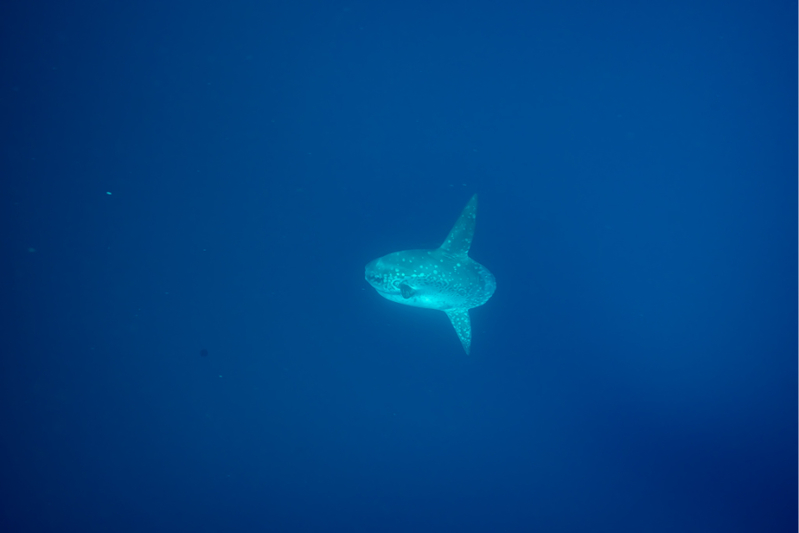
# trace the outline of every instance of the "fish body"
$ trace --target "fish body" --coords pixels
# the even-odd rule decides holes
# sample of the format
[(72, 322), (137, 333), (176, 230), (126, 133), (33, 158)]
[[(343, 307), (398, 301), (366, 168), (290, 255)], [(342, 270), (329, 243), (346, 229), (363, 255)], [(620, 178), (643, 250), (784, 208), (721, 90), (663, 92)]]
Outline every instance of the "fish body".
[(475, 228), (477, 195), (474, 195), (467, 204), (444, 242), (439, 248), (428, 250), (410, 250), (395, 252), (374, 260), (366, 265), (365, 280), (384, 298), (401, 304), (444, 311), (448, 315), (466, 353), (470, 353), (471, 339), (471, 329), (469, 309), (485, 304), (493, 294), (496, 288), (495, 278), (487, 268), (472, 259), (468, 255)]

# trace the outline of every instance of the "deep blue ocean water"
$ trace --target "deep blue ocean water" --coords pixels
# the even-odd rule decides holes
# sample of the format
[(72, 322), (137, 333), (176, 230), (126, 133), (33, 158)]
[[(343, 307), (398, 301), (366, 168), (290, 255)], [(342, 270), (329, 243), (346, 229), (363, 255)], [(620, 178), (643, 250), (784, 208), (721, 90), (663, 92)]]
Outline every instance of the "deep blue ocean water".
[[(2, 352), (0, 359), (0, 530), (9, 532), (276, 531), (796, 532), (797, 521), (797, 5), (789, 1), (563, 2), (52, 2), (11, 0), (0, 5), (0, 179)], [(394, 250), (438, 247), (473, 192), (481, 196), (471, 256), (494, 272), (499, 287), (490, 302), (472, 311), (473, 353), (466, 357), (445, 314), (384, 301), (363, 279), (365, 263)]]

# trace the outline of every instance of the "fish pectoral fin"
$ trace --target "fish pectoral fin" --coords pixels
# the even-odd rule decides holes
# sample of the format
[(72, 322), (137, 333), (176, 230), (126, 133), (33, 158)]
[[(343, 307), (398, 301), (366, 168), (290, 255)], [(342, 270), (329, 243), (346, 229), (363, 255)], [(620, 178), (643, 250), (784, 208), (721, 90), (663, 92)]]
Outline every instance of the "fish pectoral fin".
[(408, 299), (412, 297), (415, 293), (416, 291), (408, 285), (406, 283), (402, 283), (399, 287), (403, 298)]
[(453, 309), (445, 311), (451, 322), (458, 336), (467, 355), (470, 353), (471, 333), (470, 317), (469, 316), (468, 309), (462, 308), (460, 309)]

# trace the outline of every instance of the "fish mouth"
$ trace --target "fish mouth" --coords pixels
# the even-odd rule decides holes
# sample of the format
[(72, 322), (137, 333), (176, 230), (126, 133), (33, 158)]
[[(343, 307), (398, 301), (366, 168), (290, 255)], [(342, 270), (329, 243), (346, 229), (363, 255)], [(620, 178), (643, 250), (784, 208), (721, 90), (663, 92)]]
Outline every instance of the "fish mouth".
[(380, 295), (385, 296), (397, 296), (400, 294), (399, 291), (386, 290), (381, 288), (376, 288), (376, 290)]
[(399, 288), (401, 281), (397, 280), (393, 281), (387, 281), (385, 277), (375, 274), (371, 275), (367, 274), (365, 277), (366, 281), (381, 295), (386, 296), (396, 296), (402, 293)]
[(381, 288), (385, 286), (384, 278), (377, 274), (372, 274), (367, 272), (365, 276), (365, 280), (371, 285), (377, 289), (381, 291)]
[(373, 280), (366, 279), (373, 287), (378, 293), (388, 295), (392, 295), (399, 294), (399, 289), (392, 284), (386, 284), (382, 278), (377, 278), (379, 279)]
[(373, 274), (367, 273), (365, 276), (365, 280), (376, 290), (381, 293), (386, 293), (391, 290), (391, 286), (387, 284), (385, 278), (378, 274)]

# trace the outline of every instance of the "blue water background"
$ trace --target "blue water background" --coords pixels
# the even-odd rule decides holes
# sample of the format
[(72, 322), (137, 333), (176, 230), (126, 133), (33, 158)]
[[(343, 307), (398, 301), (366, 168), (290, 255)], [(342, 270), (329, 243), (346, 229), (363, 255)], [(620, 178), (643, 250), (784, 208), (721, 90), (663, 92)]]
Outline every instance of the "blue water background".
[[(33, 2), (7, 1), (0, 6), (0, 199), (3, 348), (0, 360), (0, 529), (11, 532), (242, 531), (536, 531), (701, 532), (797, 531), (797, 5), (786, 1), (561, 2)], [(466, 357), (444, 313), (396, 305), (379, 297), (362, 279), (369, 260), (396, 250), (439, 246), (471, 194), (481, 195), (472, 256), (493, 271), (499, 287), (490, 302), (472, 311), (473, 355)]]

